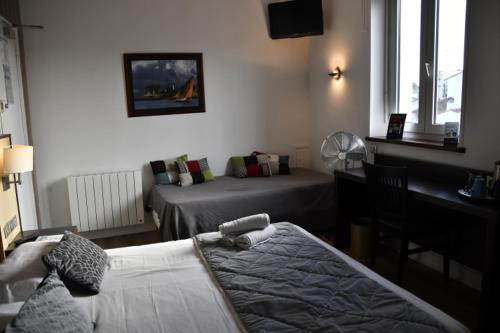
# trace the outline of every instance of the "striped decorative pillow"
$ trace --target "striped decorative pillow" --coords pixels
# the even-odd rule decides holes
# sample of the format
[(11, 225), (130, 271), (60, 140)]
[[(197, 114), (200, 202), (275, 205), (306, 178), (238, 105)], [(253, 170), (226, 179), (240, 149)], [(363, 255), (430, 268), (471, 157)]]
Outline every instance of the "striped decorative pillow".
[(272, 172), (271, 167), (269, 162), (264, 163), (260, 164), (259, 163), (260, 171), (261, 175), (264, 177), (268, 177), (272, 176)]
[(185, 187), (193, 185), (193, 178), (190, 173), (180, 173), (179, 175), (180, 183), (179, 183), (181, 187)]

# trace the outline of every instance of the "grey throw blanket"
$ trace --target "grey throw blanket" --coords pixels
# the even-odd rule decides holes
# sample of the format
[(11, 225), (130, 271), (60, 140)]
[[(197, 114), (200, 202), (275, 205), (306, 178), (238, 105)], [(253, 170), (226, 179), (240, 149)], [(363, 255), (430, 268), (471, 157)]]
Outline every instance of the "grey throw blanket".
[(236, 247), (227, 248), (216, 244), (204, 244), (196, 242), (211, 272), (230, 300), (234, 309), (249, 332), (438, 332), (446, 332), (445, 328), (434, 318), (386, 288), (350, 267), (345, 261), (321, 245), (312, 240), (289, 223), (277, 223), (274, 235), (265, 242), (260, 243), (248, 250), (243, 250)]
[(216, 177), (215, 181), (188, 187), (182, 187), (170, 185), (154, 185), (147, 204), (155, 210), (161, 223), (160, 232), (164, 241), (189, 238), (201, 233), (217, 231), (220, 224), (245, 216), (265, 212), (269, 214), (271, 222), (288, 221), (301, 226), (308, 230), (323, 230), (331, 226), (324, 221), (332, 221), (335, 216), (335, 197), (336, 189), (333, 176), (305, 169), (293, 169), (291, 175), (279, 175), (271, 177), (237, 178), (229, 176)]

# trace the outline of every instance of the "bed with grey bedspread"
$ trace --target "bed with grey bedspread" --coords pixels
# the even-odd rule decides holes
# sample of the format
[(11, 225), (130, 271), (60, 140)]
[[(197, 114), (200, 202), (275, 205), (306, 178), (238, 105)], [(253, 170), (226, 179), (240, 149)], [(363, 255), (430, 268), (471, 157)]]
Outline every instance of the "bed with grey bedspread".
[(335, 209), (335, 184), (332, 176), (306, 169), (297, 168), (291, 170), (292, 175), (280, 175), (269, 177), (247, 178), (238, 178), (227, 176), (216, 177), (215, 181), (184, 187), (168, 185), (154, 185), (147, 204), (158, 213), (160, 221), (160, 230), (164, 241), (175, 239), (185, 239), (200, 233), (216, 231), (221, 223), (245, 216), (265, 212), (269, 214), (272, 222), (289, 221), (310, 231), (315, 231), (331, 228), (333, 222)]
[(401, 297), (348, 265), (344, 260), (310, 239), (287, 222), (276, 224), (277, 231), (272, 237), (248, 250), (242, 250), (236, 247), (223, 247), (216, 243), (205, 243), (199, 239), (196, 243), (204, 258), (206, 264), (225, 293), (248, 332), (443, 332), (447, 332), (446, 328), (436, 319)]

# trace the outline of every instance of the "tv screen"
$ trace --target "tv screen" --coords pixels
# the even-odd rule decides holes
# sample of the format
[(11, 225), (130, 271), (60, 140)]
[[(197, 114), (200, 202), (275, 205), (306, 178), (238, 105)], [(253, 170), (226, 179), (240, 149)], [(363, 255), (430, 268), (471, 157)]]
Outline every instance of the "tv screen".
[(295, 0), (283, 2), (273, 3), (268, 5), (270, 33), (271, 38), (275, 39), (284, 38), (294, 38), (313, 35), (319, 35), (323, 34), (323, 25), (322, 0)]

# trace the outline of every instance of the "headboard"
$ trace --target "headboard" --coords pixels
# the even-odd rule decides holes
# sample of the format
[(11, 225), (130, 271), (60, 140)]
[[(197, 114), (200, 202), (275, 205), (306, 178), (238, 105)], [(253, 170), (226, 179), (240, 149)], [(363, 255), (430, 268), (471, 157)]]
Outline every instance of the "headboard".
[[(16, 240), (21, 237), (21, 225), (18, 202), (17, 191), (17, 186), (10, 186), (9, 190), (4, 190), (2, 185), (0, 183), (0, 263), (5, 260), (5, 250), (12, 246), (12, 243)], [(3, 148), (11, 145), (11, 140), (10, 133), (6, 135), (0, 135), (0, 177), (3, 177)]]

